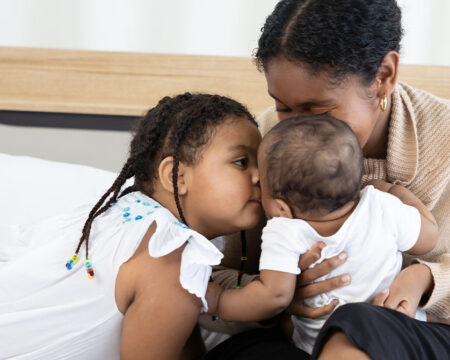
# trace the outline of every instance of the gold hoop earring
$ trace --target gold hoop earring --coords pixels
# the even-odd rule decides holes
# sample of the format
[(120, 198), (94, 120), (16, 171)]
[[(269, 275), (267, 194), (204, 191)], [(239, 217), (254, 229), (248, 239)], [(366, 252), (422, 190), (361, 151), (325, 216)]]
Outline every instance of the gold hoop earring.
[(387, 97), (385, 94), (380, 100), (379, 104), (381, 111), (385, 111), (387, 107)]

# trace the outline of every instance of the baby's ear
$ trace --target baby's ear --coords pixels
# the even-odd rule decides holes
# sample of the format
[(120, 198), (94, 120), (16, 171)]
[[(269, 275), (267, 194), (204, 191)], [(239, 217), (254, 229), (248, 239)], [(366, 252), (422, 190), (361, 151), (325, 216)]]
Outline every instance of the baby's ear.
[(275, 202), (276, 210), (279, 214), (279, 217), (291, 218), (292, 219), (293, 218), (293, 214), (291, 209), (290, 207), (284, 200), (280, 199), (275, 199)]
[[(165, 190), (170, 191), (168, 192), (174, 193), (173, 180), (173, 156), (168, 156), (162, 160), (160, 164), (158, 169), (158, 173), (161, 184)], [(178, 179), (177, 183), (178, 187), (178, 195), (185, 195), (187, 191), (187, 188), (184, 177), (185, 175), (185, 165), (181, 162), (179, 162), (178, 167), (178, 173), (177, 175)]]

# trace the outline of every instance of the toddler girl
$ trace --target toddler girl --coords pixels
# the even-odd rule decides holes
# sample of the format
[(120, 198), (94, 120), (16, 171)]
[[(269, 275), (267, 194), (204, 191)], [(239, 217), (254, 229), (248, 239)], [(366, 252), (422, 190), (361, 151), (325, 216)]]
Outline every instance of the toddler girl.
[[(257, 149), (261, 139), (255, 121), (245, 107), (231, 99), (215, 95), (185, 93), (179, 96), (163, 98), (142, 120), (132, 141), (129, 157), (114, 183), (94, 206), (82, 206), (69, 216), (61, 216), (44, 221), (23, 232), (15, 241), (26, 243), (26, 248), (0, 264), (0, 358), (16, 359), (175, 359), (179, 357), (201, 311), (207, 311), (206, 293), (212, 265), (218, 264), (223, 256), (208, 239), (254, 227), (258, 222), (261, 211), (259, 181), (256, 159)], [(122, 189), (126, 181), (134, 176), (133, 186)]]
[[(319, 280), (348, 273), (353, 274), (351, 285), (310, 298), (305, 301), (309, 307), (321, 307), (335, 300), (340, 305), (351, 302), (370, 302), (378, 294), (388, 288), (399, 272), (402, 264), (402, 251), (417, 255), (426, 253), (433, 249), (438, 235), (436, 222), (430, 212), (407, 188), (378, 181), (360, 191), (360, 186), (363, 169), (363, 156), (358, 140), (348, 125), (328, 115), (313, 115), (282, 120), (264, 138), (258, 152), (258, 162), (261, 178), (262, 204), (267, 215), (271, 218), (263, 231), (260, 264), (260, 279), (239, 290), (225, 290), (219, 297), (218, 314), (221, 319), (231, 321), (257, 321), (277, 315), (291, 303), (296, 284), (299, 257), (320, 240), (326, 244), (321, 257), (313, 266), (324, 259), (335, 256), (344, 251), (349, 255), (345, 264)], [(316, 319), (293, 318), (295, 328), (293, 339), (297, 346), (310, 353), (319, 331), (326, 320), (328, 316)], [(386, 300), (393, 308), (401, 310), (417, 308), (417, 304), (407, 304), (408, 299), (402, 298), (391, 292)]]

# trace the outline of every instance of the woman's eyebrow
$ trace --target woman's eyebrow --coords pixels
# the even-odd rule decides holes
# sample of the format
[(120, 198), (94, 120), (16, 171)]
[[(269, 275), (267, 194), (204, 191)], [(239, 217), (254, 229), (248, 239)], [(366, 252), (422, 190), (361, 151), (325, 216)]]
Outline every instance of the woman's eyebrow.
[[(296, 105), (309, 106), (325, 105), (334, 101), (332, 100), (334, 99), (317, 100), (311, 99), (307, 101)], [(275, 100), (283, 104), (285, 104), (284, 102), (279, 99), (269, 91), (268, 92), (269, 96), (270, 96)]]

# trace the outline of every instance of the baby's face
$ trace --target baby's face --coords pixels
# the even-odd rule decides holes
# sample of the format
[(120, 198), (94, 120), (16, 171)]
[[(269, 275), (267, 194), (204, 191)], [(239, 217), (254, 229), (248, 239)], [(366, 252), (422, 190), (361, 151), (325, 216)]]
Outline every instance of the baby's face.
[(263, 140), (260, 145), (258, 149), (258, 157), (257, 155), (258, 163), (258, 167), (260, 176), (261, 198), (262, 205), (267, 216), (270, 218), (278, 216), (278, 213), (275, 200), (271, 195), (267, 185), (267, 179), (268, 173), (266, 163), (266, 150), (265, 141)]

